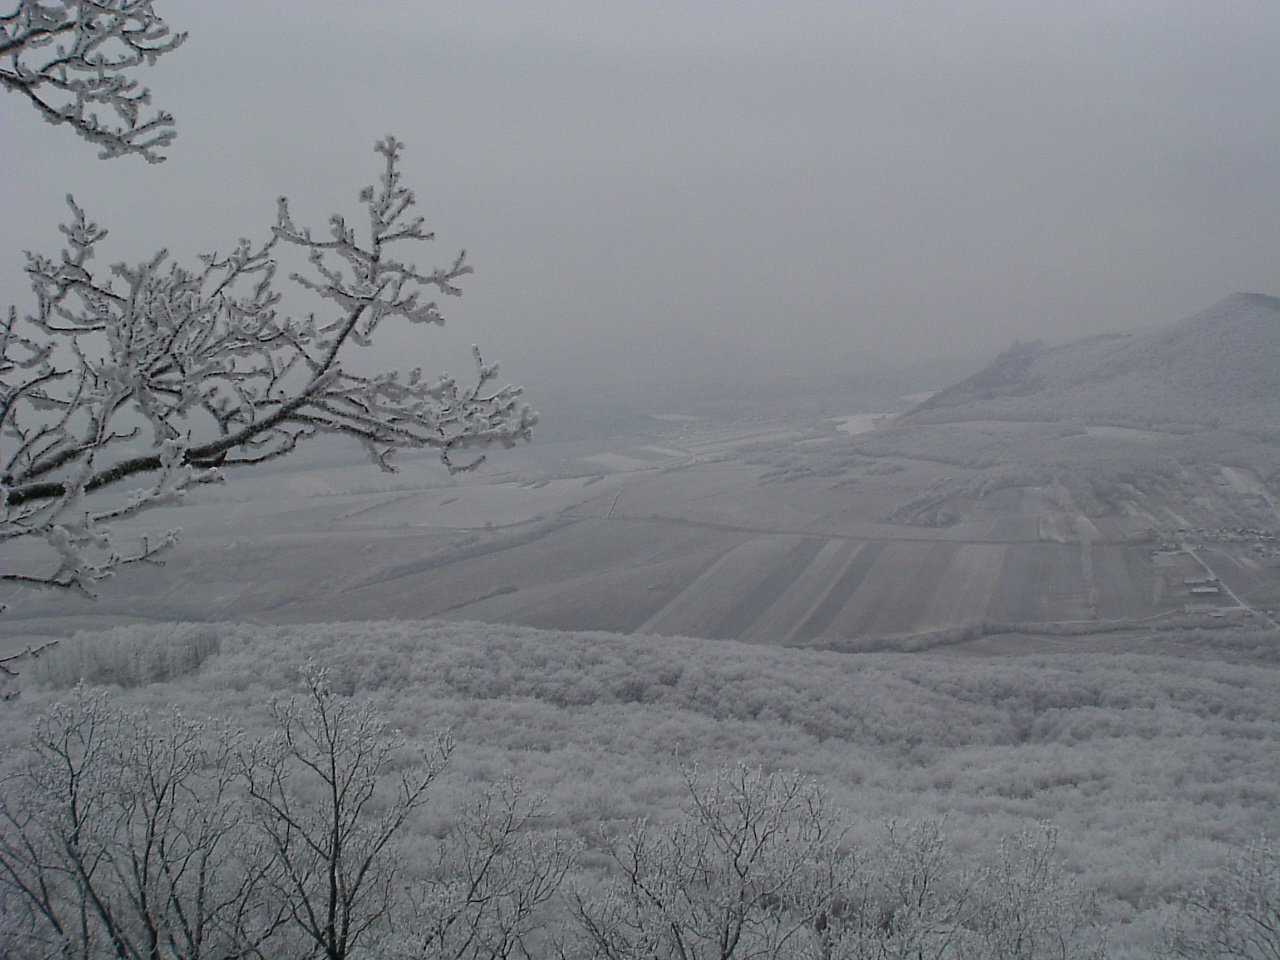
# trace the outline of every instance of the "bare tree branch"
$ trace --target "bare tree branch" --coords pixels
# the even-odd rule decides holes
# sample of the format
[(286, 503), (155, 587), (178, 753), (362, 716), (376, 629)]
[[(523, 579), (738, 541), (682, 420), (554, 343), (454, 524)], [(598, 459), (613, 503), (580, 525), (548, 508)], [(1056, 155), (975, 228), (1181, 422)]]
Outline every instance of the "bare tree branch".
[(155, 164), (164, 160), (162, 152), (175, 138), (174, 118), (164, 110), (145, 117), (141, 109), (150, 105), (152, 94), (127, 75), (135, 67), (154, 64), (159, 57), (179, 47), (187, 34), (174, 34), (154, 11), (152, 0), (20, 0), (15, 12), (0, 17), (0, 87), (26, 98), (48, 123), (70, 126), (81, 138), (100, 147), (103, 160), (134, 153)]
[(274, 899), (288, 905), (290, 924), (306, 945), (306, 954), (333, 960), (345, 960), (369, 932), (390, 922), (394, 901), (394, 840), (410, 815), (426, 801), (428, 789), (446, 763), (453, 744), (446, 736), (437, 740), (431, 755), (395, 773), (391, 768), (404, 743), (369, 707), (332, 693), (327, 673), (310, 665), (303, 672), (305, 691), (303, 697), (271, 705), (279, 735), (243, 755), (241, 769), (272, 870)]
[[(473, 349), (477, 372), (469, 385), (447, 375), (426, 378), (420, 369), (358, 373), (352, 361), (387, 321), (439, 324), (444, 321), (430, 291), (456, 297), (458, 279), (472, 271), (461, 254), (447, 267), (424, 271), (393, 256), (402, 246), (431, 240), (420, 219), (409, 215), (416, 198), (399, 180), (400, 144), (390, 135), (375, 146), (384, 161), (380, 185), (360, 192), (371, 224), (364, 240), (337, 215), (325, 240), (296, 225), (283, 198), (270, 239), (258, 245), (243, 239), (228, 255), (207, 255), (195, 271), (171, 264), (163, 250), (146, 262), (94, 271), (93, 259), (107, 235), (70, 197), (65, 247), (57, 259), (28, 253), (27, 269), (38, 304), (30, 316), (11, 310), (0, 334), (0, 541), (42, 540), (49, 558), (41, 569), (6, 570), (2, 580), (72, 589), (93, 597), (97, 583), (125, 564), (153, 561), (176, 541), (175, 531), (117, 550), (109, 524), (179, 500), (194, 486), (223, 480), (223, 467), (257, 464), (290, 454), (300, 442), (321, 433), (351, 436), (387, 471), (397, 449), (435, 449), (450, 471), (471, 470), (484, 459), (466, 451), (527, 440), (537, 419), (514, 386), (497, 386), (498, 369)], [(291, 274), (296, 287), (320, 298), (330, 317), (284, 313), (277, 283), (278, 255), (289, 249), (302, 251), (310, 269)]]

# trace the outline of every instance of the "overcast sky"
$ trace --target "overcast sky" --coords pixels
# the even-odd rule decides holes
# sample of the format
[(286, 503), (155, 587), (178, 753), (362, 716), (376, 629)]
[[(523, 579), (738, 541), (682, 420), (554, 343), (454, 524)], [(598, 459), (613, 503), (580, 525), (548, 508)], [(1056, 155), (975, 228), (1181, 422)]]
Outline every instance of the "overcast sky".
[(164, 245), (183, 259), (267, 233), (278, 194), (291, 196), (300, 222), (357, 210), (356, 193), (379, 172), (372, 143), (389, 131), (407, 143), (406, 180), (416, 187), (442, 263), (465, 246), (476, 269), (461, 300), (447, 304), (452, 334), (399, 342), (399, 356), (429, 368), (457, 366), (456, 342), (476, 341), (531, 393), (592, 396), (602, 384), (660, 379), (802, 377), (882, 359), (987, 358), (1016, 339), (1058, 342), (1184, 317), (1237, 290), (1280, 294), (1280, 3), (1089, 0), (813, 2), (442, 3), (416, 0), (156, 0), (156, 10), (191, 39), (140, 77), (178, 118), (180, 135), (162, 167), (133, 158), (104, 162), (68, 132), (48, 126), (13, 96), (0, 98), (3, 186), (0, 295), (25, 304), (21, 249), (55, 250), (63, 195), (70, 190), (114, 235), (110, 258), (138, 258)]

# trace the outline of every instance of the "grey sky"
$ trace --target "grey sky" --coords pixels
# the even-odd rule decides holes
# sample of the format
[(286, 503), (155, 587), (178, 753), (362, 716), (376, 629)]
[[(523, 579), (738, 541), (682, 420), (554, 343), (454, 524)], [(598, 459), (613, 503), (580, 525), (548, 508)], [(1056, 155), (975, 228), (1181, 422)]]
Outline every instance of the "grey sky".
[(824, 374), (872, 358), (986, 357), (1016, 338), (1060, 341), (1182, 317), (1236, 290), (1280, 293), (1280, 5), (1269, 2), (816, 2), (442, 3), (419, 0), (157, 0), (157, 10), (192, 39), (142, 77), (180, 124), (167, 164), (95, 160), (92, 148), (45, 124), (14, 97), (0, 98), (4, 175), (0, 295), (23, 304), (21, 249), (55, 250), (63, 195), (70, 190), (114, 235), (113, 258), (139, 257), (162, 245), (184, 258), (266, 232), (282, 192), (318, 227), (332, 210), (355, 211), (355, 193), (378, 172), (371, 144), (387, 131), (407, 142), (406, 173), (437, 236), (440, 261), (466, 246), (477, 270), (461, 300), (447, 304), (452, 333), (426, 332), (414, 365), (457, 368), (460, 343), (477, 341), (538, 399), (540, 382), (559, 395), (665, 370), (671, 378)]

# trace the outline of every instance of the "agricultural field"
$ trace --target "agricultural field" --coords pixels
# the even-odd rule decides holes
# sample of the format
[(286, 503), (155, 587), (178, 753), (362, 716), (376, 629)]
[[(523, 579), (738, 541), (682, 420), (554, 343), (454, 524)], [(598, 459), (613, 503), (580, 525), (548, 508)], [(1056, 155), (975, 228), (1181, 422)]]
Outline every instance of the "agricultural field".
[(1008, 422), (907, 426), (880, 416), (803, 422), (673, 419), (611, 444), (536, 444), (475, 475), (450, 477), (426, 461), (411, 461), (393, 476), (323, 459), (200, 493), (191, 504), (148, 516), (150, 528), (184, 527), (184, 541), (163, 567), (125, 570), (98, 603), (13, 589), (7, 625), (15, 641), (138, 620), (251, 620), (270, 623), (438, 617), (564, 630), (595, 630), (851, 649), (912, 645), (920, 635), (965, 639), (1013, 629), (1086, 633), (1180, 618), (1268, 618), (1280, 605), (1280, 579), (1268, 540), (1233, 533), (1274, 513), (1266, 483), (1248, 467), (1197, 462), (1181, 467), (1155, 431)]

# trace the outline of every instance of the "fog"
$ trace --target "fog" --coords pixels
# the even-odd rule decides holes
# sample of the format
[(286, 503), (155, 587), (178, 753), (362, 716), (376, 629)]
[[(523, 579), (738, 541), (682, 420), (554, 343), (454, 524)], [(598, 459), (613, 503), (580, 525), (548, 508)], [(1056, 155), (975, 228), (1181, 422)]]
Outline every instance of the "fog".
[(1276, 292), (1280, 181), (1277, 177), (1280, 10), (1270, 3), (819, 3), (485, 4), (163, 0), (157, 10), (190, 41), (140, 76), (181, 131), (166, 164), (95, 160), (93, 148), (46, 124), (14, 96), (0, 101), (4, 172), (0, 300), (26, 306), (21, 250), (53, 252), (68, 190), (113, 234), (112, 257), (139, 258), (164, 246), (183, 259), (267, 233), (281, 193), (317, 228), (335, 210), (356, 214), (356, 192), (379, 172), (372, 142), (391, 131), (408, 144), (405, 167), (444, 262), (465, 246), (476, 269), (461, 300), (446, 303), (450, 328), (393, 340), (394, 355), (435, 370), (465, 365), (464, 345), (477, 341), (539, 405), (569, 412), (605, 398), (635, 404), (828, 386), (888, 364), (911, 366), (939, 386), (1018, 339), (1058, 342), (1183, 317), (1236, 290)]

